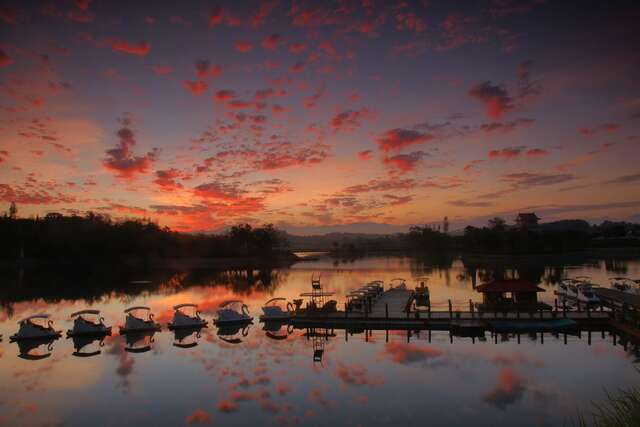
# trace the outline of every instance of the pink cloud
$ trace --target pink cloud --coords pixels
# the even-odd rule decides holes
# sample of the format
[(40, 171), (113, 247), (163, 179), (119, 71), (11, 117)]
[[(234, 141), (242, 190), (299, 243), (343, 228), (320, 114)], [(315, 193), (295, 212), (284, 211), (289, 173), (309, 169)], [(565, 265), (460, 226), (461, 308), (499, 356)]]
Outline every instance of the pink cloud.
[(155, 149), (143, 156), (135, 156), (132, 150), (136, 143), (134, 132), (128, 126), (132, 123), (126, 118), (122, 120), (123, 126), (117, 133), (119, 140), (115, 148), (110, 149), (106, 151), (107, 156), (103, 161), (103, 166), (108, 170), (116, 172), (118, 177), (128, 179), (132, 179), (135, 175), (146, 173), (153, 163), (159, 154), (159, 150)]
[(216, 92), (214, 96), (215, 100), (222, 102), (226, 102), (231, 100), (236, 97), (236, 93), (232, 90), (220, 90)]
[(114, 52), (118, 52), (123, 53), (140, 56), (146, 56), (150, 52), (151, 46), (148, 42), (143, 41), (136, 43), (130, 43), (126, 41), (120, 40), (113, 40), (111, 43), (111, 47)]
[(511, 147), (507, 148), (498, 150), (493, 150), (489, 151), (488, 156), (491, 159), (502, 158), (508, 160), (519, 156), (523, 151), (523, 147)]
[(278, 34), (271, 34), (262, 40), (261, 45), (264, 49), (271, 50), (275, 50), (278, 46), (284, 42), (284, 40), (282, 36)]
[(289, 51), (294, 54), (298, 54), (304, 51), (307, 47), (305, 44), (301, 43), (294, 43), (289, 46)]
[(538, 148), (533, 148), (535, 149), (529, 149), (526, 154), (530, 157), (540, 157), (548, 155), (549, 153), (547, 150)]
[(197, 409), (185, 419), (186, 424), (190, 425), (201, 424), (209, 424), (212, 420), (211, 416), (208, 412), (201, 409)]
[(198, 96), (203, 94), (204, 93), (208, 90), (208, 86), (206, 82), (200, 81), (185, 81), (184, 84), (185, 89), (192, 93), (194, 96)]
[(337, 114), (331, 119), (330, 125), (334, 132), (345, 131), (352, 131), (361, 127), (363, 120), (371, 119), (376, 116), (371, 111), (366, 108), (363, 108), (359, 110), (348, 110)]
[(616, 131), (622, 126), (616, 123), (605, 123), (598, 126), (591, 128), (580, 128), (578, 131), (581, 135), (586, 136), (593, 136), (602, 133), (612, 133)]
[(359, 159), (364, 161), (366, 160), (370, 160), (372, 157), (372, 151), (370, 150), (366, 150), (358, 152), (358, 157)]
[(247, 53), (253, 49), (253, 45), (249, 42), (245, 41), (239, 41), (234, 44), (234, 48), (239, 52), (243, 53)]
[(155, 73), (156, 74), (162, 76), (170, 74), (172, 72), (172, 68), (169, 66), (157, 65), (153, 65), (152, 68)]
[(396, 151), (412, 145), (423, 144), (432, 141), (435, 137), (432, 135), (409, 129), (396, 128), (388, 131), (380, 137), (378, 138), (377, 143), (380, 149), (385, 152)]
[(479, 100), (485, 105), (487, 117), (495, 120), (499, 119), (508, 111), (512, 110), (513, 108), (512, 100), (507, 91), (501, 86), (497, 85), (493, 85), (489, 80), (473, 87), (468, 91), (468, 95)]
[(4, 50), (0, 49), (0, 67), (4, 67), (9, 65), (13, 63), (13, 61)]
[(401, 154), (390, 157), (383, 158), (384, 165), (388, 167), (401, 173), (406, 173), (411, 171), (415, 169), (416, 167), (427, 154), (421, 151), (417, 151), (407, 154)]

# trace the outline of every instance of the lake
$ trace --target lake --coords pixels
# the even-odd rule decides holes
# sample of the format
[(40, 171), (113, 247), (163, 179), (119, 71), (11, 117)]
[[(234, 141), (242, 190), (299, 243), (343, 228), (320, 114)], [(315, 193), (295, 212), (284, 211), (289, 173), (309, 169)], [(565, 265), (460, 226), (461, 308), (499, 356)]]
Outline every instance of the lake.
[[(417, 277), (427, 277), (434, 305), (446, 306), (448, 298), (459, 307), (481, 298), (472, 286), (494, 277), (526, 277), (546, 289), (539, 299), (553, 305), (556, 282), (564, 276), (590, 275), (594, 282), (608, 287), (608, 278), (617, 274), (640, 278), (640, 259), (557, 258), (535, 257), (508, 262), (502, 259), (425, 259), (409, 257), (370, 257), (340, 261), (318, 253), (312, 260), (268, 271), (186, 272), (94, 271), (78, 273), (5, 272), (2, 280), (0, 322), (0, 425), (114, 425), (443, 425), (560, 425), (573, 422), (578, 410), (588, 414), (594, 402), (602, 402), (607, 393), (640, 384), (637, 347), (607, 332), (591, 332), (590, 344), (586, 334), (563, 336), (522, 335), (519, 344), (513, 336), (479, 339), (450, 337), (448, 332), (413, 333), (408, 337), (406, 331), (374, 331), (369, 335), (357, 330), (345, 337), (345, 330), (328, 331), (330, 336), (306, 337), (306, 331), (285, 327), (267, 332), (257, 320), (262, 303), (277, 295), (290, 300), (309, 290), (312, 274), (320, 275), (325, 289), (334, 291), (340, 307), (348, 291), (372, 280), (404, 277), (412, 288)], [(134, 344), (118, 335), (116, 326), (123, 324), (125, 307), (147, 304), (163, 326), (172, 318), (172, 306), (186, 301), (199, 304), (203, 317), (211, 321), (220, 302), (238, 298), (245, 302), (256, 319), (246, 330), (219, 332), (214, 325), (179, 342), (167, 328)], [(62, 338), (32, 350), (33, 360), (21, 358), (18, 344), (8, 342), (21, 318), (41, 312), (51, 313), (57, 328), (65, 331), (73, 325), (68, 315), (86, 307), (98, 308), (115, 333), (111, 337), (88, 344), (80, 350), (93, 356), (77, 357), (72, 339)], [(314, 362), (314, 350), (322, 349), (322, 360)], [(150, 351), (135, 353), (124, 349), (146, 349)]]

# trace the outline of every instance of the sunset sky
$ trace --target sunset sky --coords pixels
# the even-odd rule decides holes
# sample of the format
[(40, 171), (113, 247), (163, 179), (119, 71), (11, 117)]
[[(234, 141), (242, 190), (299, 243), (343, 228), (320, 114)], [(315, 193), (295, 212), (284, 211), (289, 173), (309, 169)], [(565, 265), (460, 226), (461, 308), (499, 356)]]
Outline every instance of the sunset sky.
[(93, 211), (117, 218), (146, 217), (180, 231), (213, 231), (238, 222), (271, 223), (298, 234), (328, 231), (401, 231), (413, 224), (440, 222), (446, 214), (455, 227), (482, 223), (496, 214), (512, 221), (518, 211), (535, 211), (545, 221), (566, 218), (640, 220), (640, 5), (633, 1), (375, 1), (235, 1), (143, 2), (71, 0), (67, 1), (3, 1), (0, 10), (0, 211), (16, 201), (20, 216)]

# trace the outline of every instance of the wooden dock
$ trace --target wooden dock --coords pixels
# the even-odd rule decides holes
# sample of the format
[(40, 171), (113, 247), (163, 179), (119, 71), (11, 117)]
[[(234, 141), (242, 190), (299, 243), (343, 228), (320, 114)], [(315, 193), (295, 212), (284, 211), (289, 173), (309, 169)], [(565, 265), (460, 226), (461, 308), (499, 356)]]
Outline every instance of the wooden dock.
[(612, 289), (594, 287), (593, 290), (603, 303), (609, 307), (621, 309), (626, 306), (633, 309), (640, 310), (640, 296)]
[(397, 288), (386, 291), (369, 304), (365, 304), (366, 308), (362, 311), (308, 312), (304, 311), (294, 315), (291, 320), (292, 324), (297, 327), (312, 327), (342, 329), (364, 329), (375, 330), (404, 329), (419, 330), (423, 329), (436, 330), (449, 330), (475, 334), (484, 329), (489, 329), (488, 321), (505, 321), (538, 324), (547, 320), (550, 324), (557, 320), (565, 319), (574, 320), (579, 327), (609, 326), (611, 311), (596, 311), (587, 306), (583, 311), (558, 310), (508, 311), (458, 311), (451, 308), (446, 311), (410, 311), (413, 295), (413, 291)]

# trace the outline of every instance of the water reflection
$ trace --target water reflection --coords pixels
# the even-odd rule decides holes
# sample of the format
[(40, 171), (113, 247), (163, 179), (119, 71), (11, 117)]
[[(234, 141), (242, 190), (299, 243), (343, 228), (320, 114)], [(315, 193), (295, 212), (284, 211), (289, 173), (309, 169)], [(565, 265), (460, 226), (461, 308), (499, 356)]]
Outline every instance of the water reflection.
[(177, 328), (173, 330), (174, 335), (174, 339), (173, 346), (180, 348), (192, 348), (198, 346), (198, 341), (201, 337), (201, 332), (203, 328), (206, 328), (206, 326), (199, 326), (195, 327), (189, 327)]
[(101, 348), (104, 347), (104, 340), (106, 335), (98, 336), (74, 335), (72, 338), (73, 341), (74, 351), (71, 355), (78, 357), (91, 357), (99, 355), (102, 353)]
[[(182, 425), (186, 424), (263, 425), (391, 424), (424, 425), (427, 413), (429, 425), (475, 424), (560, 425), (572, 420), (578, 407), (603, 399), (606, 391), (638, 384), (637, 365), (640, 361), (639, 347), (627, 338), (606, 330), (579, 330), (568, 333), (484, 333), (480, 336), (457, 336), (446, 331), (294, 329), (286, 322), (203, 329), (166, 331), (91, 339), (74, 338), (44, 343), (29, 349), (6, 342), (0, 343), (0, 418), (9, 425), (82, 424), (85, 419), (97, 419), (101, 425)], [(640, 277), (640, 261), (631, 259), (601, 259), (576, 256), (563, 259), (544, 258), (520, 259), (375, 257), (336, 261), (325, 256), (284, 269), (249, 269), (229, 271), (128, 271), (124, 268), (99, 268), (77, 272), (24, 272), (21, 282), (16, 272), (5, 272), (0, 289), (0, 333), (6, 337), (15, 331), (15, 320), (46, 310), (64, 328), (73, 326), (68, 315), (83, 308), (100, 309), (107, 325), (123, 323), (122, 312), (128, 306), (149, 306), (163, 328), (174, 319), (174, 306), (187, 301), (197, 303), (203, 319), (212, 320), (222, 301), (241, 299), (257, 314), (266, 301), (278, 295), (290, 301), (307, 291), (312, 274), (322, 272), (323, 283), (341, 305), (350, 290), (377, 279), (407, 278), (410, 288), (418, 277), (427, 277), (432, 304), (480, 299), (473, 286), (492, 278), (525, 277), (546, 289), (540, 299), (552, 305), (556, 283), (565, 276), (590, 275), (596, 283), (606, 284), (613, 269), (632, 277)], [(22, 354), (32, 354), (36, 359), (17, 358)]]
[(242, 336), (243, 338), (248, 336), (251, 324), (249, 323), (242, 324), (236, 324), (220, 326), (217, 331), (218, 338), (227, 343), (232, 344), (239, 344), (243, 342)]
[(51, 356), (53, 349), (53, 343), (60, 337), (49, 337), (45, 338), (35, 338), (27, 340), (16, 341), (19, 348), (19, 357), (23, 359), (33, 361), (45, 359)]
[(155, 330), (146, 330), (148, 331), (136, 332), (128, 332), (124, 334), (126, 344), (124, 350), (131, 353), (144, 353), (150, 351), (154, 342)]

